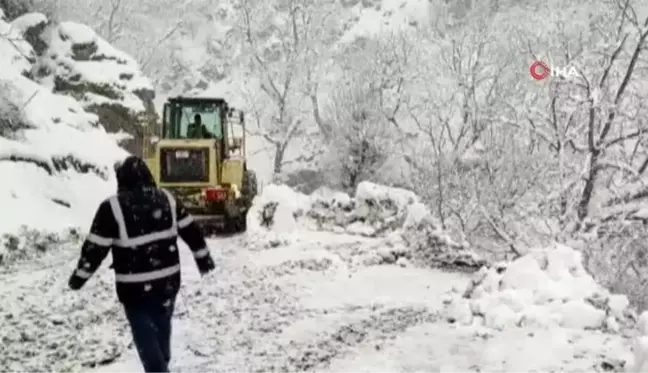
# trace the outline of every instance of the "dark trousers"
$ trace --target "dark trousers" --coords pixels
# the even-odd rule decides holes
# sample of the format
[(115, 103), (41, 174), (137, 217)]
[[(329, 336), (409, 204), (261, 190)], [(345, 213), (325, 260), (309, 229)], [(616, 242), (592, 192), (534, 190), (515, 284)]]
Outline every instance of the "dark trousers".
[(124, 304), (126, 316), (130, 324), (134, 343), (136, 347), (145, 372), (169, 372), (168, 365), (171, 358), (171, 326), (173, 313), (174, 309), (175, 299), (169, 299), (169, 300), (157, 302), (151, 302), (144, 304)]

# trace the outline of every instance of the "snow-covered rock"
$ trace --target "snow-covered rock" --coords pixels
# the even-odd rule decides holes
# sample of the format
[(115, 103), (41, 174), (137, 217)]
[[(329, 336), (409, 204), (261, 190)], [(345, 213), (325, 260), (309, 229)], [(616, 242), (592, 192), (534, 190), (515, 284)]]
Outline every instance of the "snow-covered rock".
[[(153, 101), (155, 94), (151, 81), (143, 75), (135, 59), (112, 46), (86, 25), (73, 22), (51, 23), (42, 14), (31, 13), (22, 16), (12, 22), (23, 37), (32, 47), (35, 58), (29, 74), (36, 81), (57, 93), (68, 95), (79, 101), (86, 111), (97, 114), (99, 123), (110, 133), (124, 133), (137, 134), (142, 133), (143, 118), (147, 115), (153, 116), (155, 112)], [(141, 150), (141, 139), (130, 140), (121, 136), (122, 145), (131, 152), (139, 154)]]
[(486, 327), (500, 329), (518, 326), (548, 328), (559, 326), (572, 329), (602, 329), (617, 332), (620, 323), (625, 323), (628, 300), (625, 296), (613, 294), (598, 284), (583, 267), (581, 253), (571, 248), (557, 244), (545, 250), (534, 251), (509, 263), (503, 263), (483, 268), (475, 274), (472, 281), (463, 294), (456, 294), (447, 304), (448, 318), (466, 320), (465, 313), (460, 312), (454, 317), (452, 312), (468, 300), (473, 317), (484, 317)]
[(393, 188), (368, 182), (361, 182), (358, 187), (354, 197), (328, 189), (319, 189), (309, 196), (297, 192), (285, 185), (269, 185), (253, 202), (253, 206), (248, 215), (248, 231), (253, 237), (264, 236), (271, 247), (290, 241), (289, 234), (300, 229), (325, 231), (366, 237), (381, 238), (382, 247), (378, 248), (365, 247), (367, 256), (361, 260), (366, 264), (395, 264), (406, 266), (415, 264), (434, 267), (478, 269), (486, 262), (471, 250), (466, 243), (458, 244), (438, 225), (430, 212), (413, 192), (398, 188)]
[[(54, 88), (56, 78), (78, 76), (77, 84), (85, 81), (102, 82), (109, 87), (125, 87), (114, 101), (126, 106), (135, 104), (137, 87), (145, 87), (146, 83), (134, 69), (131, 58), (112, 49), (84, 26), (66, 23), (56, 25), (48, 23), (44, 15), (27, 14), (8, 23), (0, 14), (0, 171), (4, 176), (0, 189), (0, 203), (3, 213), (0, 222), (0, 233), (16, 234), (21, 229), (31, 231), (61, 232), (79, 226), (82, 233), (89, 224), (97, 204), (115, 190), (113, 164), (127, 155), (103, 128), (97, 115), (86, 111), (89, 101), (82, 101), (97, 97), (86, 90), (87, 86), (76, 85), (76, 96)], [(69, 55), (74, 51), (83, 53), (96, 48), (82, 64)], [(133, 79), (120, 79), (119, 74), (133, 72)], [(116, 67), (122, 59), (130, 64), (120, 70)], [(85, 42), (85, 49), (77, 47)], [(47, 67), (49, 72), (39, 71)]]

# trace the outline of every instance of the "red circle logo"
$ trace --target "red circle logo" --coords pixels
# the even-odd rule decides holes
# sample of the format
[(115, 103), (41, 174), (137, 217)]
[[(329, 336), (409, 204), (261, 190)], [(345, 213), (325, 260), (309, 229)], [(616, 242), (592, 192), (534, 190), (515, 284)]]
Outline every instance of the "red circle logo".
[(541, 61), (535, 61), (530, 65), (529, 72), (533, 79), (538, 80), (542, 80), (546, 78), (550, 75), (550, 70), (549, 66), (545, 63)]

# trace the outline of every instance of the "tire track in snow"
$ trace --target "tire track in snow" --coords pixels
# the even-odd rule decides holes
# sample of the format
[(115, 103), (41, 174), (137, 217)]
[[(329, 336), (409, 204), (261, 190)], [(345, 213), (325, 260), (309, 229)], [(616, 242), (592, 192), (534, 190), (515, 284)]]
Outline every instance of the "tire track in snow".
[(426, 308), (402, 307), (404, 308), (392, 308), (378, 313), (358, 322), (348, 324), (336, 330), (327, 337), (313, 341), (306, 346), (293, 346), (298, 350), (303, 351), (296, 357), (289, 357), (289, 364), (279, 369), (285, 371), (304, 372), (324, 369), (329, 366), (333, 359), (352, 352), (353, 348), (361, 344), (373, 344), (376, 349), (380, 349), (381, 343), (413, 326), (429, 322), (433, 322), (438, 319), (438, 315)]
[[(331, 260), (322, 257), (308, 258), (302, 255), (286, 256), (279, 260), (272, 260), (269, 266), (246, 264), (237, 271), (244, 274), (245, 280), (239, 283), (230, 283), (231, 288), (227, 290), (214, 288), (198, 308), (202, 310), (218, 309), (211, 317), (206, 313), (192, 319), (206, 330), (213, 331), (217, 340), (202, 345), (203, 355), (212, 356), (211, 360), (183, 366), (183, 370), (231, 372), (247, 371), (256, 372), (305, 372), (326, 369), (333, 360), (353, 354), (355, 348), (368, 345), (377, 348), (412, 326), (435, 321), (439, 318), (434, 305), (362, 304), (346, 304), (341, 306), (336, 302), (320, 307), (305, 307), (300, 298), (304, 294), (296, 293), (294, 287), (295, 281), (312, 278), (296, 276), (307, 273), (316, 273), (329, 279), (338, 276), (341, 272), (353, 272), (359, 268), (348, 268), (351, 263), (345, 255), (347, 250), (341, 249), (336, 255), (344, 256), (337, 263), (344, 262), (347, 268), (334, 268)], [(317, 331), (299, 331), (301, 323), (315, 324), (324, 320), (324, 328)], [(217, 306), (213, 299), (226, 300), (227, 306)], [(298, 334), (292, 336), (285, 333), (290, 329)], [(269, 248), (264, 255), (270, 254), (277, 249)], [(316, 253), (306, 248), (307, 252)]]

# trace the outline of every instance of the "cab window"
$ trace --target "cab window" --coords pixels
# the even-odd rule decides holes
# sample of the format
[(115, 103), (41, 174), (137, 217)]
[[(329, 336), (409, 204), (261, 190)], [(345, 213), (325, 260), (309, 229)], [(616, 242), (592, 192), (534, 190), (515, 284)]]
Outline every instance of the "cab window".
[(202, 109), (190, 107), (184, 107), (181, 112), (179, 137), (185, 138), (187, 137), (190, 124), (194, 123), (194, 118), (196, 114), (200, 115), (202, 124), (204, 125), (211, 136), (218, 139), (222, 138), (222, 128), (220, 110), (217, 108)]
[(165, 109), (165, 123), (164, 134), (165, 138), (178, 139), (187, 138), (190, 127), (193, 124), (196, 114), (200, 115), (202, 124), (212, 138), (219, 139), (223, 138), (220, 107), (216, 106), (210, 106), (204, 107), (180, 105), (177, 104)]

